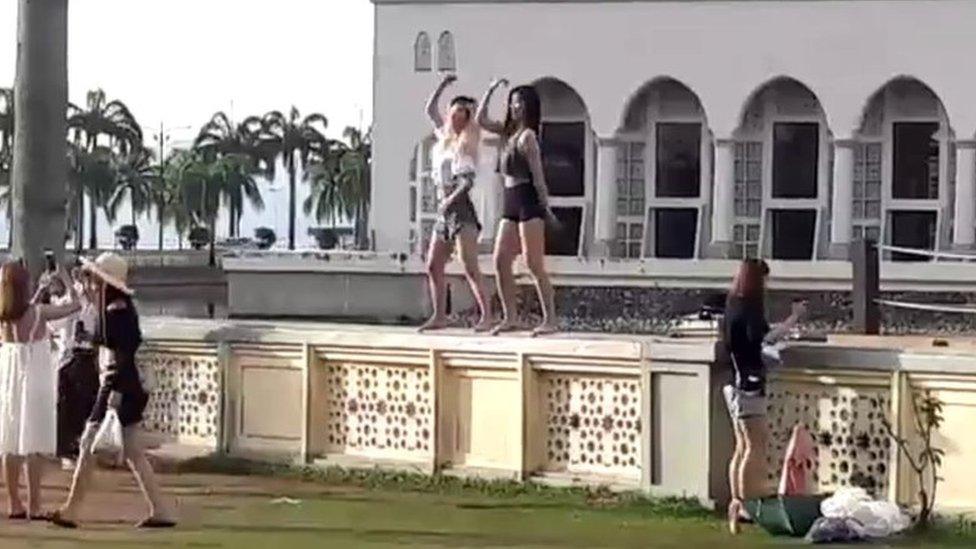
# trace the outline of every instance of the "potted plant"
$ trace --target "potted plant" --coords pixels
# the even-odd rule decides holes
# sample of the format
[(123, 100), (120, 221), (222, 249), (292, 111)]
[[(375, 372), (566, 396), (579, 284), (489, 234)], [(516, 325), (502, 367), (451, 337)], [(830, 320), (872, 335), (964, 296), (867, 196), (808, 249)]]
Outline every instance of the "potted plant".
[(260, 227), (254, 230), (254, 236), (258, 249), (267, 250), (273, 247), (276, 242), (276, 235), (273, 229), (266, 227)]
[(210, 232), (206, 227), (200, 226), (195, 226), (189, 231), (188, 240), (192, 249), (199, 251), (204, 249), (210, 242)]
[(308, 231), (309, 235), (315, 238), (319, 249), (324, 250), (330, 250), (336, 248), (339, 240), (335, 230), (332, 229), (319, 227), (320, 228), (309, 228)]
[(119, 247), (126, 251), (131, 251), (135, 248), (139, 240), (139, 233), (138, 228), (134, 225), (123, 225), (116, 230), (115, 235), (116, 241)]

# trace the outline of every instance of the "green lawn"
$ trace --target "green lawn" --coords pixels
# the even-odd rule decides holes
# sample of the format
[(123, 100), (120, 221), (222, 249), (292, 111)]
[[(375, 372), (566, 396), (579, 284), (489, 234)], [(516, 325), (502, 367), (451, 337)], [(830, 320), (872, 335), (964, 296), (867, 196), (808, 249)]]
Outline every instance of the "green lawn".
[[(167, 490), (178, 498), (182, 523), (178, 530), (166, 532), (138, 532), (129, 527), (144, 512), (138, 495), (127, 476), (119, 473), (101, 473), (99, 491), (87, 502), (82, 530), (64, 531), (45, 524), (16, 525), (9, 523), (0, 528), (0, 547), (274, 547), (282, 549), (313, 547), (728, 547), (795, 545), (797, 541), (773, 539), (751, 527), (738, 539), (728, 536), (719, 518), (679, 503), (665, 505), (577, 492), (463, 485), (453, 480), (435, 484), (418, 481), (372, 486), (361, 477), (330, 484), (324, 479), (310, 481), (297, 478), (187, 474), (166, 476)], [(970, 547), (976, 544), (976, 537), (959, 534), (951, 528), (925, 540), (925, 547), (947, 546)], [(64, 474), (52, 476), (46, 496), (52, 506), (63, 497)], [(922, 540), (898, 540), (898, 546), (920, 546)], [(295, 501), (273, 503), (283, 495)]]

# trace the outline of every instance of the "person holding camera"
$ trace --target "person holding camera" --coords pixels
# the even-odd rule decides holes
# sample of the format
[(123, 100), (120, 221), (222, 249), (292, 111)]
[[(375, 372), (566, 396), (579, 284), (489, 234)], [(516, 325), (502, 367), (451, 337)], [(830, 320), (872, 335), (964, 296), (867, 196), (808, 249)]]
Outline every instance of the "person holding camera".
[[(72, 281), (80, 309), (76, 313), (48, 323), (50, 329), (54, 335), (57, 353), (58, 378), (57, 417), (57, 455), (61, 458), (64, 470), (73, 470), (79, 449), (79, 439), (85, 426), (86, 420), (94, 406), (99, 386), (99, 372), (92, 340), (97, 321), (97, 314), (94, 303), (97, 299), (94, 293), (94, 284), (86, 274), (77, 268), (72, 271)], [(51, 303), (55, 305), (65, 304), (70, 299), (67, 288), (59, 281), (51, 286)]]
[[(8, 516), (11, 520), (48, 519), (41, 509), (40, 497), (43, 457), (56, 454), (56, 395), (48, 323), (75, 313), (78, 309), (73, 288), (69, 288), (67, 302), (59, 305), (42, 304), (32, 298), (30, 273), (22, 260), (5, 262), (0, 269), (0, 401), (0, 452), (3, 456), (4, 474), (9, 505)], [(29, 507), (24, 507), (19, 491), (21, 473), (26, 462)], [(46, 293), (53, 280), (58, 280), (67, 287), (68, 283), (63, 273), (54, 270), (42, 282), (42, 288)]]

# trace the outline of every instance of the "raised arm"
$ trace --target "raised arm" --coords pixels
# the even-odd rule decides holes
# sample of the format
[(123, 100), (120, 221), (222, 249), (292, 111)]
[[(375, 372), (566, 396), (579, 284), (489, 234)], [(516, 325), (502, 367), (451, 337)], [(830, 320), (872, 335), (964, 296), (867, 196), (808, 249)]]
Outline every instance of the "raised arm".
[(488, 113), (490, 100), (496, 89), (502, 85), (507, 86), (509, 81), (502, 79), (496, 79), (492, 81), (479, 103), (476, 116), (476, 121), (480, 127), (488, 131), (497, 135), (502, 135), (505, 129), (503, 123), (491, 120)]
[(78, 312), (81, 308), (81, 304), (73, 283), (59, 270), (55, 276), (59, 277), (64, 285), (69, 298), (66, 303), (56, 305), (50, 304), (45, 305), (41, 304), (36, 305), (38, 314), (41, 321), (46, 322), (56, 321)]
[(542, 206), (549, 211), (549, 203), (548, 190), (543, 167), (541, 152), (536, 134), (533, 130), (527, 129), (519, 136), (517, 145), (528, 161), (530, 170), (532, 174), (532, 182), (535, 187)]
[(791, 315), (781, 322), (772, 326), (764, 339), (764, 343), (769, 344), (775, 343), (783, 339), (789, 335), (791, 331), (800, 321), (806, 315), (807, 307), (805, 302), (799, 301), (792, 304)]
[(444, 122), (440, 107), (440, 99), (443, 92), (449, 85), (456, 81), (457, 77), (452, 74), (447, 74), (438, 85), (428, 100), (426, 107), (426, 112), (430, 121), (435, 129), (443, 128)]

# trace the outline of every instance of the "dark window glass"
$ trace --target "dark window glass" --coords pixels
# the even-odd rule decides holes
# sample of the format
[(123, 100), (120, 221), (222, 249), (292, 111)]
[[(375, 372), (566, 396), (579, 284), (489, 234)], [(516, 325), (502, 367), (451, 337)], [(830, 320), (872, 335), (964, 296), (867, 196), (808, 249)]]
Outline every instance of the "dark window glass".
[(772, 258), (786, 260), (812, 260), (816, 222), (816, 210), (796, 210), (790, 209), (788, 210), (775, 210), (771, 211), (772, 231)]
[(551, 196), (578, 197), (584, 196), (585, 123), (581, 122), (559, 123), (547, 122), (542, 124), (541, 147), (546, 181)]
[(700, 194), (700, 152), (701, 126), (697, 123), (658, 123), (656, 127), (656, 197), (698, 198)]
[[(903, 211), (891, 212), (891, 245), (902, 247), (932, 250), (935, 245), (936, 212)], [(927, 257), (914, 254), (893, 253), (890, 258), (894, 261), (928, 261)]]
[(939, 142), (933, 137), (939, 128), (939, 123), (919, 122), (893, 124), (893, 180), (892, 196), (897, 199), (938, 199), (939, 163)]
[(655, 256), (663, 258), (694, 258), (695, 244), (697, 230), (697, 216), (698, 210), (693, 208), (664, 208), (655, 210)]
[(777, 198), (817, 198), (817, 189), (819, 137), (819, 127), (817, 123), (775, 123), (774, 129), (772, 197)]
[(579, 252), (582, 212), (582, 207), (552, 207), (555, 216), (559, 221), (558, 227), (547, 222), (546, 226), (546, 255), (577, 256)]

